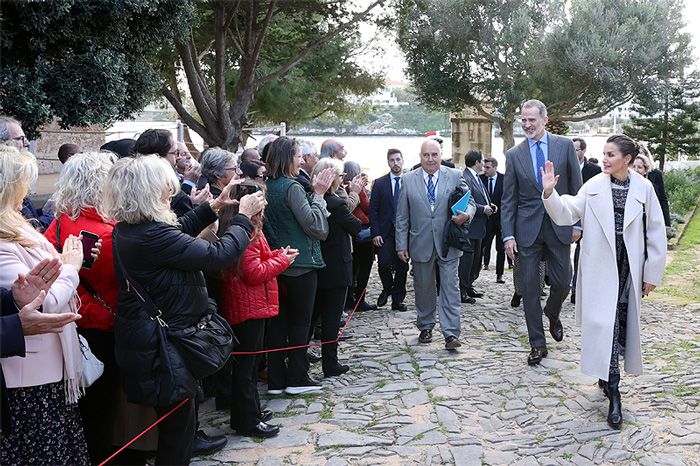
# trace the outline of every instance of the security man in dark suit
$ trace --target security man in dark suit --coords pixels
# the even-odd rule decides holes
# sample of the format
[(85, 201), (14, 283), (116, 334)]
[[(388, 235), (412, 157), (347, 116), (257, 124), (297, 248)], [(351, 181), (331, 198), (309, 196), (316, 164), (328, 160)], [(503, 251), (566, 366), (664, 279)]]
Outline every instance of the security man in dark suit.
[(486, 188), (492, 206), (495, 206), (494, 212), (488, 219), (486, 229), (486, 235), (482, 243), (482, 250), (484, 270), (488, 269), (492, 244), (495, 238), (497, 255), (496, 258), (496, 281), (501, 284), (505, 283), (502, 277), (504, 272), (505, 256), (505, 252), (501, 235), (501, 228), (500, 209), (503, 190), (504, 174), (497, 172), (498, 161), (493, 158), (485, 158), (483, 164), (483, 168), (484, 174), (481, 175), (482, 182)]
[(392, 299), (392, 310), (406, 311), (408, 307), (403, 303), (406, 293), (406, 280), (408, 269), (408, 264), (398, 258), (395, 246), (395, 228), (396, 208), (402, 186), (403, 162), (402, 153), (397, 149), (389, 149), (387, 153), (387, 162), (391, 172), (375, 180), (371, 191), (369, 215), (372, 240), (377, 251), (378, 261), (378, 270), (383, 289), (377, 301), (377, 306), (382, 308), (387, 302), (390, 295)]
[(486, 229), (487, 221), (494, 212), (494, 208), (489, 198), (484, 185), (480, 177), (483, 167), (483, 159), (481, 151), (471, 150), (465, 156), (466, 167), (463, 176), (470, 190), (476, 206), (476, 212), (469, 228), (469, 238), (473, 248), (472, 252), (465, 252), (460, 259), (459, 270), (461, 301), (465, 303), (474, 303), (476, 298), (483, 298), (483, 294), (473, 289), (473, 282), (478, 278), (481, 267), (482, 247), (482, 241), (486, 235)]
[[(591, 178), (602, 172), (601, 167), (596, 164), (590, 162), (585, 156), (587, 146), (585, 140), (581, 138), (573, 138), (574, 149), (581, 169), (582, 180), (584, 184)], [(575, 295), (578, 265), (580, 250), (580, 237), (576, 244), (574, 258), (573, 275), (571, 289), (571, 303), (575, 303), (576, 296)]]

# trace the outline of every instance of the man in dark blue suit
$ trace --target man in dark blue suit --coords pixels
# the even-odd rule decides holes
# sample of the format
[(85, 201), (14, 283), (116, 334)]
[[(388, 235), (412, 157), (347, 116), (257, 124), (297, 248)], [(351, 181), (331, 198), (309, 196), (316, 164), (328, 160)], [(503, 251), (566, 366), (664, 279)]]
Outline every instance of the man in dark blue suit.
[(497, 172), (498, 162), (493, 158), (485, 158), (483, 164), (484, 174), (480, 177), (485, 187), (494, 210), (494, 213), (488, 218), (486, 230), (486, 235), (482, 243), (482, 249), (484, 270), (488, 269), (492, 244), (495, 238), (497, 255), (496, 258), (496, 281), (501, 284), (505, 283), (502, 277), (504, 272), (505, 256), (505, 252), (503, 242), (501, 236), (501, 229), (500, 208), (503, 191), (504, 174)]
[(463, 176), (470, 190), (477, 209), (469, 228), (469, 237), (473, 251), (464, 253), (460, 259), (459, 272), (461, 298), (463, 303), (474, 303), (476, 298), (480, 298), (484, 295), (474, 290), (473, 283), (478, 277), (481, 267), (481, 249), (482, 241), (486, 235), (486, 227), (488, 218), (493, 214), (494, 210), (480, 177), (483, 167), (483, 158), (480, 151), (472, 150), (465, 155), (465, 168)]
[(391, 172), (375, 180), (371, 192), (369, 215), (372, 240), (374, 245), (377, 249), (378, 263), (378, 270), (383, 289), (377, 301), (377, 306), (382, 307), (387, 303), (389, 295), (392, 297), (392, 310), (406, 311), (408, 307), (403, 303), (406, 293), (406, 280), (408, 269), (408, 264), (398, 258), (395, 246), (395, 228), (396, 208), (402, 185), (401, 178), (403, 171), (403, 158), (401, 152), (397, 149), (388, 149), (387, 160)]

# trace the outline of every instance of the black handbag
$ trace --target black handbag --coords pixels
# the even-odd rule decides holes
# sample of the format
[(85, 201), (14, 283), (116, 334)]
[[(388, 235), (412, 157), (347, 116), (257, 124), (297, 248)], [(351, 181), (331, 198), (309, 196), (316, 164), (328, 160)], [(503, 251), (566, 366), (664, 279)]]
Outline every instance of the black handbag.
[(115, 227), (113, 234), (114, 247), (113, 252), (115, 263), (119, 268), (126, 282), (128, 291), (135, 293), (147, 308), (146, 312), (152, 320), (157, 322), (164, 331), (158, 333), (161, 341), (161, 345), (165, 344), (164, 339), (175, 347), (182, 358), (187, 368), (196, 379), (200, 379), (212, 375), (222, 368), (228, 360), (236, 342), (232, 329), (226, 320), (211, 309), (194, 325), (179, 329), (172, 328), (162, 319), (162, 312), (140, 285), (127, 272), (121, 261), (118, 250), (118, 236), (117, 231)]

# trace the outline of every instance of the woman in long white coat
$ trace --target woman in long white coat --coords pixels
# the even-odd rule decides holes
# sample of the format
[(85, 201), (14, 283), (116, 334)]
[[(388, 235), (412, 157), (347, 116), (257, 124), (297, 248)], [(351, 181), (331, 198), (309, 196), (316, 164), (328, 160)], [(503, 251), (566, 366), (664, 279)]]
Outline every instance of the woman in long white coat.
[(605, 143), (603, 158), (603, 172), (589, 180), (575, 196), (565, 195), (559, 196), (554, 189), (558, 179), (552, 162), (546, 162), (542, 177), (544, 206), (553, 221), (559, 225), (571, 225), (580, 220), (584, 228), (576, 289), (576, 309), (577, 323), (582, 326), (581, 365), (583, 373), (597, 377), (610, 401), (607, 423), (618, 430), (622, 422), (621, 402), (619, 391), (620, 372), (619, 356), (623, 355), (625, 372), (632, 374), (642, 374), (642, 364), (640, 325), (640, 308), (642, 295), (648, 295), (661, 281), (665, 267), (666, 245), (664, 218), (652, 184), (630, 168), (640, 147), (630, 138), (623, 135), (613, 135)]

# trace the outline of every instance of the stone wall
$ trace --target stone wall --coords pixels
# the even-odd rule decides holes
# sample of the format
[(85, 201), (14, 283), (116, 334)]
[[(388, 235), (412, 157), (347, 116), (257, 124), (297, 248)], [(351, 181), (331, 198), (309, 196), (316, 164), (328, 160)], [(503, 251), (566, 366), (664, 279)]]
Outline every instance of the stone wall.
[(471, 150), (480, 150), (485, 158), (492, 156), (492, 123), (487, 119), (478, 115), (472, 109), (465, 109), (463, 112), (451, 114), (452, 138), (452, 160), (458, 167), (464, 167), (464, 155)]
[(81, 147), (83, 151), (97, 151), (105, 142), (105, 128), (101, 125), (93, 125), (81, 128), (72, 128), (68, 130), (62, 130), (56, 121), (41, 128), (41, 137), (33, 143), (32, 150), (37, 159), (40, 175), (51, 174), (60, 172), (62, 166), (57, 157), (58, 150), (61, 145), (65, 143), (74, 143)]

